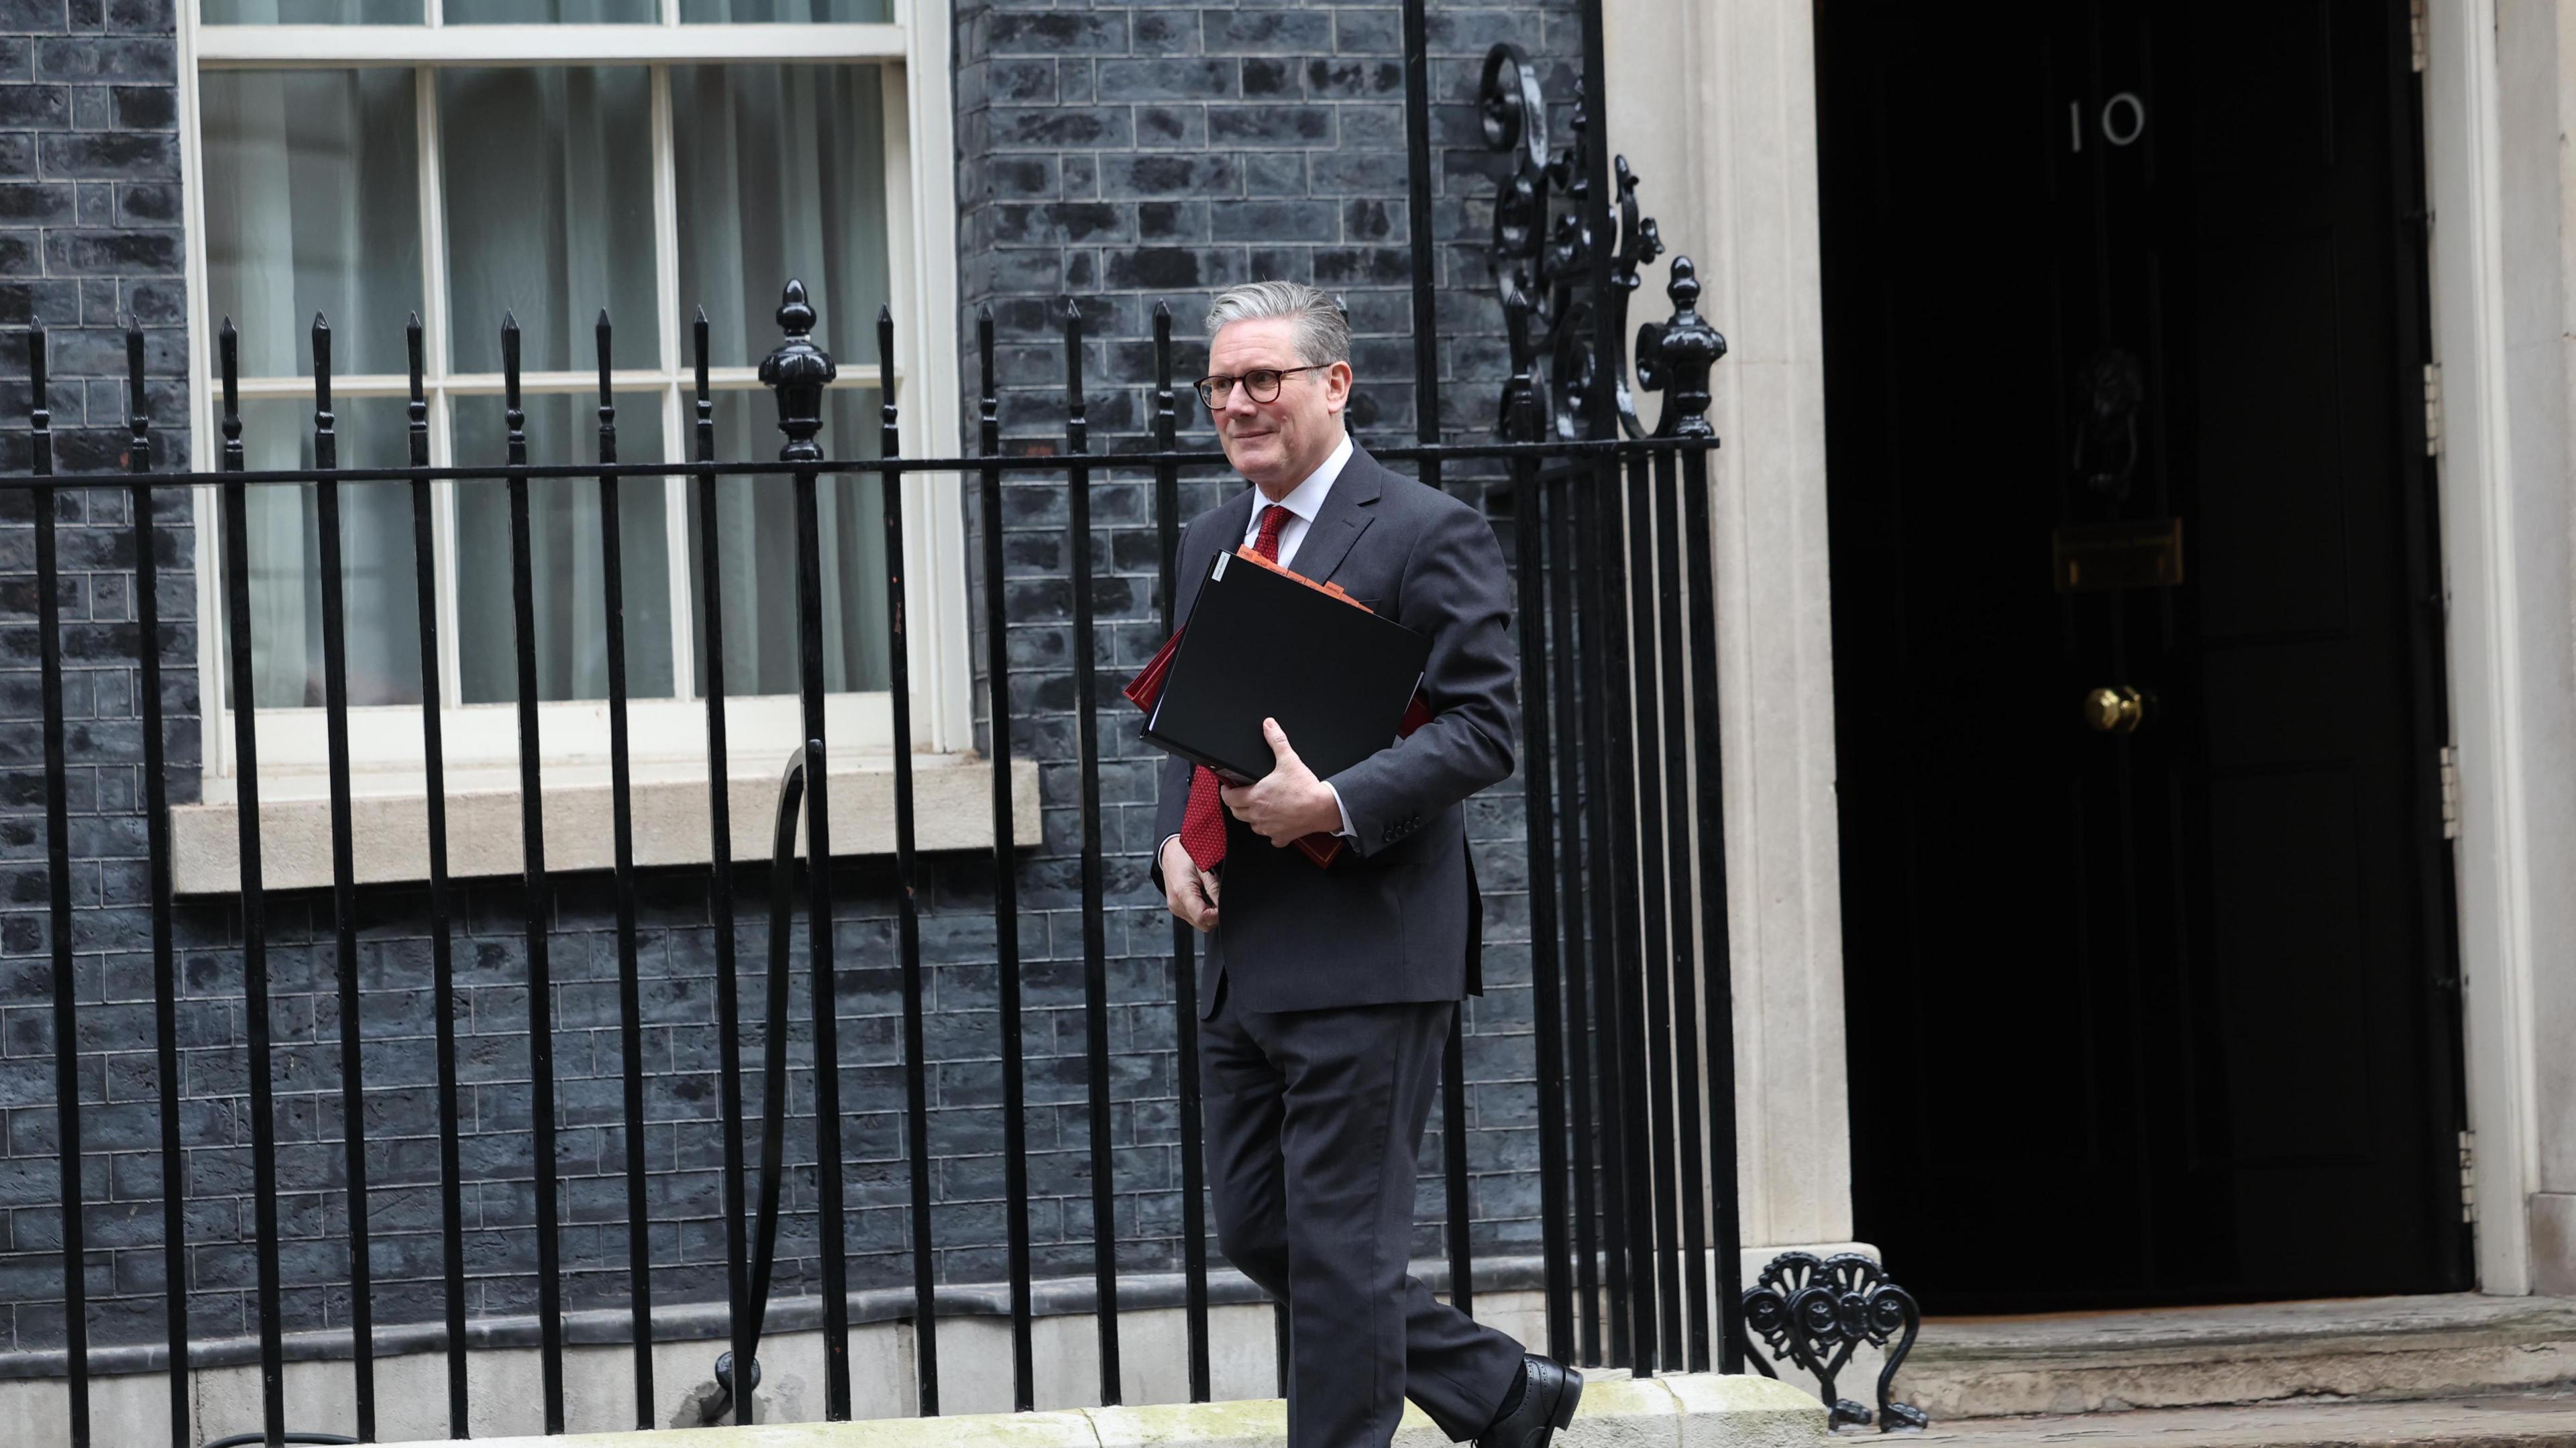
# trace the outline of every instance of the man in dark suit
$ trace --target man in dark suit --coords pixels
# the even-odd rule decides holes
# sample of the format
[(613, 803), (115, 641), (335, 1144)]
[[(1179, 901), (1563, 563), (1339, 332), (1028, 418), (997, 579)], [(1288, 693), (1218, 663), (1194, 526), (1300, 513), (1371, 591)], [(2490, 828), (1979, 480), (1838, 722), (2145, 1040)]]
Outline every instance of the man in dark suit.
[[(1473, 897), (1462, 801), (1511, 773), (1516, 705), (1507, 572), (1491, 527), (1472, 507), (1386, 469), (1350, 442), (1343, 421), (1352, 386), (1347, 322), (1322, 292), (1274, 281), (1229, 289), (1209, 311), (1210, 375), (1199, 386), (1229, 460), (1253, 487), (1191, 523), (1180, 545), (1178, 611), (1184, 617), (1215, 554), (1246, 547), (1426, 635), (1432, 643), (1422, 688), (1433, 717), (1414, 733), (1328, 779), (1317, 779), (1273, 721), (1264, 721), (1276, 765), (1261, 781), (1234, 788), (1176, 758), (1161, 771), (1156, 876), (1175, 915), (1208, 935), (1200, 996), (1206, 1137), (1220, 1246), (1240, 1270), (1287, 1302), (1291, 1326), (1289, 1448), (1374, 1448), (1390, 1441), (1408, 1395), (1453, 1439), (1495, 1448), (1541, 1448), (1572, 1417), (1582, 1378), (1442, 1303), (1407, 1272), (1420, 1142), (1451, 1023), (1470, 981)], [(1308, 835), (1342, 836), (1342, 853), (1324, 869), (1286, 845)]]

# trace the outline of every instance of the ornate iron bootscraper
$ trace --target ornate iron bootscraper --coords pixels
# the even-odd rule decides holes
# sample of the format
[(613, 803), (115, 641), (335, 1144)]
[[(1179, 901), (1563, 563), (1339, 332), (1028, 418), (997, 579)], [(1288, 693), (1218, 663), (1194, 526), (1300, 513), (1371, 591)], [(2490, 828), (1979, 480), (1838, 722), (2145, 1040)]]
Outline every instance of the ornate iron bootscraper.
[[(1789, 1362), (1814, 1376), (1830, 1409), (1832, 1426), (1865, 1426), (1873, 1422), (1870, 1408), (1837, 1396), (1836, 1379), (1862, 1343), (1888, 1350), (1879, 1378), (1877, 1421), (1882, 1431), (1926, 1426), (1929, 1417), (1918, 1408), (1892, 1400), (1892, 1384), (1919, 1331), (1919, 1311), (1911, 1295), (1889, 1279), (1878, 1261), (1861, 1253), (1843, 1253), (1827, 1258), (1793, 1250), (1774, 1259), (1742, 1298), (1747, 1337), (1766, 1344), (1770, 1358)], [(1748, 1342), (1748, 1358), (1765, 1376), (1778, 1376), (1762, 1353)]]
[[(1607, 295), (1595, 295), (1592, 247), (1602, 239), (1591, 235), (1586, 147), (1595, 143), (1580, 89), (1572, 119), (1573, 138), (1564, 152), (1550, 155), (1546, 100), (1536, 73), (1516, 46), (1496, 44), (1485, 60), (1480, 102), (1484, 135), (1489, 149), (1516, 155), (1515, 169), (1496, 196), (1490, 260), (1505, 314), (1514, 374), (1531, 378), (1545, 438), (1577, 439), (1586, 435), (1587, 405), (1597, 378), (1608, 377), (1622, 428), (1631, 438), (1647, 435), (1626, 382), (1625, 356), (1596, 357), (1595, 308), (1609, 307), (1614, 350), (1625, 342), (1628, 298), (1640, 285), (1639, 269), (1665, 251), (1654, 220), (1639, 216), (1637, 179), (1623, 156), (1612, 160), (1618, 233)], [(1515, 417), (1508, 392), (1499, 415), (1508, 427)]]

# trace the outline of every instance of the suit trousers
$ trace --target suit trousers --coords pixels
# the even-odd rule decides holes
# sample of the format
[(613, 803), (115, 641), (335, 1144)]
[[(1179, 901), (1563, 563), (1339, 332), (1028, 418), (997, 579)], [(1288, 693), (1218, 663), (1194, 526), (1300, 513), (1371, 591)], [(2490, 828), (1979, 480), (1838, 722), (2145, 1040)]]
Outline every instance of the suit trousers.
[(1438, 1080), (1455, 1002), (1407, 1003), (1288, 1012), (1240, 1012), (1220, 980), (1219, 1000), (1200, 1038), (1206, 1146), (1220, 1248), (1235, 1266), (1287, 1305), (1291, 1324), (1287, 1448), (1381, 1448), (1390, 1441), (1409, 1395), (1453, 1441), (1471, 1439), (1494, 1421), (1524, 1356), (1520, 1343), (1441, 1302), (1407, 1271), (1415, 1217), (1417, 1151)]

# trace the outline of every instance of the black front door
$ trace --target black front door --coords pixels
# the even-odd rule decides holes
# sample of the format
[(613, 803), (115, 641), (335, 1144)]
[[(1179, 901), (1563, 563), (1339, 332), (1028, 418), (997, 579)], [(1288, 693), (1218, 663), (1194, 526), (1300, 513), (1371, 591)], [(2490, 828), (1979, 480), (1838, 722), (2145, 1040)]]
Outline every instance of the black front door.
[(2458, 1186), (2457, 989), (2438, 758), (2444, 735), (2423, 390), (2424, 300), (2417, 105), (2404, 0), (2066, 0), (2025, 6), (1822, 0), (1817, 4), (1837, 743), (1857, 1228), (1934, 1312), (2444, 1290), (2469, 1285)]

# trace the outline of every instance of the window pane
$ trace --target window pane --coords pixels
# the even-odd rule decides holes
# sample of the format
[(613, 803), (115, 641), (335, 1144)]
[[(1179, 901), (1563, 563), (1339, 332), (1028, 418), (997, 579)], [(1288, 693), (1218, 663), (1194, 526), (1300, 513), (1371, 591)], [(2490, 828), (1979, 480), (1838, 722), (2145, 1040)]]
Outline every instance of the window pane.
[(514, 312), (523, 331), (523, 366), (531, 371), (594, 368), (593, 325), (603, 306), (615, 322), (614, 364), (621, 367), (658, 367), (649, 75), (643, 68), (493, 68), (441, 70), (438, 80), (448, 232), (453, 366), (464, 373), (500, 371), (499, 331), (505, 312)]
[(205, 151), (205, 221), (210, 297), (216, 317), (231, 317), (240, 329), (244, 375), (301, 375), (309, 372), (309, 326), (318, 311), (333, 323), (335, 369), (343, 373), (406, 371), (404, 325), (422, 303), (415, 91), (411, 71), (208, 71), (201, 76)]
[(710, 317), (712, 361), (718, 366), (754, 364), (776, 346), (780, 334), (774, 317), (787, 278), (802, 277), (820, 317), (818, 340), (847, 364), (875, 361), (874, 316), (888, 296), (880, 76), (869, 66), (674, 67), (671, 76), (677, 188), (679, 215), (679, 289), (683, 309), (702, 304)]
[[(340, 483), (342, 577), (349, 701), (354, 705), (417, 703), (420, 698), (417, 595), (411, 497), (408, 483)], [(253, 700), (261, 708), (321, 706), (325, 701), (318, 517), (313, 486), (257, 484), (247, 487), (246, 517), (252, 616)], [(253, 470), (312, 466), (312, 405), (295, 399), (258, 399), (242, 405), (246, 465)], [(335, 417), (340, 462), (403, 466), (409, 458), (406, 403), (398, 398), (342, 399)]]
[(201, 15), (204, 24), (421, 24), (424, 20), (422, 0), (204, 0)]
[[(533, 480), (530, 484), (534, 646), (540, 700), (602, 699), (608, 692), (599, 483), (593, 478)], [(496, 480), (458, 483), (456, 564), (461, 698), (468, 704), (517, 699), (510, 523), (506, 486)], [(663, 480), (622, 479), (619, 511), (629, 696), (636, 699), (672, 696), (673, 682)], [(532, 462), (595, 462), (598, 458), (595, 397), (557, 394), (526, 398), (526, 429)], [(462, 467), (506, 457), (503, 399), (480, 395), (455, 399), (455, 456)], [(649, 463), (663, 459), (659, 393), (618, 394), (620, 460)]]
[(884, 23), (891, 20), (889, 0), (681, 0), (682, 23)]
[(659, 23), (658, 0), (446, 0), (442, 13), (446, 24), (538, 24)]
[[(718, 488), (727, 695), (794, 694), (801, 688), (798, 664), (796, 534), (792, 484), (786, 477), (721, 477)], [(831, 692), (874, 691), (889, 688), (882, 484), (869, 476), (824, 478), (817, 502), (822, 541), (825, 686)], [(772, 395), (765, 391), (729, 391), (715, 395), (716, 449), (721, 458), (774, 458), (781, 442)], [(823, 447), (833, 457), (877, 457), (879, 393), (873, 389), (835, 389), (827, 393)], [(694, 599), (703, 599), (702, 530), (692, 485), (689, 552)], [(701, 678), (705, 678), (705, 619), (702, 605), (694, 610), (692, 633)]]

